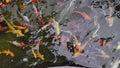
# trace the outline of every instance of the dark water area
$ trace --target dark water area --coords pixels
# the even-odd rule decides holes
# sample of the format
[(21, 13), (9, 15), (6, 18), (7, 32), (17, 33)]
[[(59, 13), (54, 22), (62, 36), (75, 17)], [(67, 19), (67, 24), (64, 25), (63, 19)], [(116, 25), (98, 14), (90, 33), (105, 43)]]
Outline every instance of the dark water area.
[[(61, 66), (72, 66), (80, 68), (119, 68), (120, 58), (120, 21), (120, 1), (118, 0), (1, 0), (0, 3), (0, 68), (43, 68)], [(11, 54), (6, 54), (9, 52), (3, 52), (8, 49), (14, 54), (14, 58)], [(7, 32), (9, 30), (12, 32)], [(21, 31), (22, 32), (17, 32), (17, 31)]]

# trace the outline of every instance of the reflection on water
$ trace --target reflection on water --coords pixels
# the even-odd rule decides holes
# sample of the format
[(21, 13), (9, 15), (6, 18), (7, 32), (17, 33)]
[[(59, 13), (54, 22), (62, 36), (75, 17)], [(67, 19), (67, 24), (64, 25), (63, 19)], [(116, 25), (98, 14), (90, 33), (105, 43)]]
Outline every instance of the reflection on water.
[[(12, 64), (13, 65), (9, 67), (30, 67), (37, 68), (44, 67), (42, 68), (53, 66), (60, 66), (69, 65), (81, 67), (100, 68), (109, 68), (112, 66), (114, 66), (113, 68), (117, 68), (117, 66), (115, 67), (115, 63), (120, 60), (119, 59), (119, 48), (115, 48), (120, 44), (118, 44), (120, 36), (119, 35), (120, 25), (119, 21), (120, 15), (119, 0), (57, 0), (59, 1), (53, 0), (37, 0), (33, 0), (27, 1), (21, 0), (15, 1), (17, 0), (11, 0), (11, 2), (9, 3), (3, 2), (4, 5), (6, 5), (5, 7), (1, 6), (0, 11), (1, 14), (12, 24), (19, 25), (19, 21), (20, 22), (27, 25), (33, 25), (31, 26), (25, 26), (30, 30), (29, 33), (24, 34), (27, 36), (21, 37), (16, 37), (16, 34), (9, 33), (5, 33), (5, 36), (1, 35), (2, 39), (0, 43), (6, 46), (1, 46), (0, 50), (10, 49), (14, 51), (15, 53), (15, 57), (11, 59), (12, 58), (1, 56), (0, 57), (4, 58), (0, 63), (6, 63), (0, 67), (6, 68), (8, 64)], [(24, 47), (20, 47), (12, 46), (14, 45), (7, 42), (9, 41), (13, 41), (15, 40), (29, 45), (27, 46), (29, 47), (22, 48)], [(45, 61), (41, 60), (41, 56), (45, 57)], [(39, 51), (41, 53), (38, 53), (38, 49)], [(0, 20), (2, 19), (1, 17)], [(8, 58), (10, 59), (5, 59)], [(6, 61), (7, 63), (4, 62)]]

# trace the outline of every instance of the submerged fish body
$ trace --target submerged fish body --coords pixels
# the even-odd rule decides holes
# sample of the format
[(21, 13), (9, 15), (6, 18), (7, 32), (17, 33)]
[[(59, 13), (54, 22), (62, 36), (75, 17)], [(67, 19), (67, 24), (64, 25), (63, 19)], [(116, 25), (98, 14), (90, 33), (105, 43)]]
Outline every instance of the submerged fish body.
[(61, 32), (60, 31), (59, 23), (56, 21), (54, 20), (56, 19), (51, 18), (52, 21), (54, 26), (56, 29), (56, 33), (58, 36)]
[[(21, 26), (17, 26), (13, 24), (10, 24), (5, 18), (5, 22), (7, 23), (9, 29), (10, 30), (6, 32), (11, 32), (16, 34), (21, 37), (24, 36), (25, 36), (22, 32), (23, 29), (25, 34), (26, 33), (29, 32), (29, 29), (25, 27)], [(17, 28), (17, 29), (16, 30), (16, 28)]]
[(87, 20), (91, 20), (91, 17), (85, 12), (78, 11), (74, 11), (73, 13), (77, 13), (81, 15)]
[(13, 57), (15, 56), (13, 52), (8, 49), (8, 50), (1, 51), (0, 54), (5, 54), (10, 56)]

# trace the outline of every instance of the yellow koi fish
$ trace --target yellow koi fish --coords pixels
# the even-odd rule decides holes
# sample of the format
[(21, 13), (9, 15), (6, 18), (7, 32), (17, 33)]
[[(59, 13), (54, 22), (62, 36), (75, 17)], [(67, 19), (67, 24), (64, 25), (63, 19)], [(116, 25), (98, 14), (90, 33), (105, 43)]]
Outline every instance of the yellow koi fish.
[(37, 55), (34, 51), (33, 46), (30, 46), (32, 50), (33, 55), (36, 60), (37, 56)]
[(58, 35), (62, 32), (60, 32), (59, 24), (56, 20), (55, 22), (55, 19), (51, 18), (52, 21), (54, 26), (55, 26), (56, 30), (56, 34)]
[(9, 30), (6, 32), (11, 32), (17, 34), (19, 36), (24, 36), (24, 35), (20, 29), (17, 29), (17, 30), (5, 19), (6, 24), (7, 23)]
[(41, 53), (40, 54), (39, 49), (37, 49), (37, 53), (36, 54), (33, 48), (33, 46), (29, 46), (32, 48), (32, 52), (34, 57), (35, 58), (39, 57), (41, 60), (45, 60)]
[(38, 48), (37, 53), (38, 57), (42, 60), (46, 60), (45, 59), (41, 53), (40, 54), (39, 50)]
[(17, 26), (13, 24), (12, 25), (12, 26), (18, 29), (26, 29), (26, 27), (22, 26)]

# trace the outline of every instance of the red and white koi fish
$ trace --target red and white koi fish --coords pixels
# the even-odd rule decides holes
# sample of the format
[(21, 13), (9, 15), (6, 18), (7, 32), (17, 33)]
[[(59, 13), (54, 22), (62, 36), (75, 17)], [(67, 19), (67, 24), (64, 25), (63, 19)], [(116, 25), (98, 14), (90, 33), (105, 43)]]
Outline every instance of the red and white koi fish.
[(10, 56), (13, 57), (15, 56), (13, 52), (8, 49), (8, 50), (1, 51), (0, 54), (5, 54)]
[(28, 26), (26, 27), (33, 27), (33, 25), (31, 24), (19, 22), (19, 25), (24, 27)]
[(52, 23), (50, 21), (49, 23), (45, 25), (40, 29), (39, 29), (37, 33), (38, 33), (42, 30), (46, 29), (48, 26), (52, 25)]
[(85, 12), (78, 11), (74, 11), (73, 13), (77, 13), (81, 15), (87, 20), (91, 20), (91, 17)]
[(8, 41), (11, 43), (16, 46), (21, 47), (27, 47), (28, 45), (24, 43), (20, 42), (22, 43), (18, 43), (17, 41)]
[(39, 19), (40, 23), (40, 30), (42, 28), (44, 21), (41, 16), (41, 12), (39, 12), (34, 4), (33, 3), (33, 8), (35, 12), (37, 18)]
[(37, 9), (35, 5), (33, 3), (33, 8), (35, 12), (37, 18), (40, 19), (41, 17), (40, 13)]

